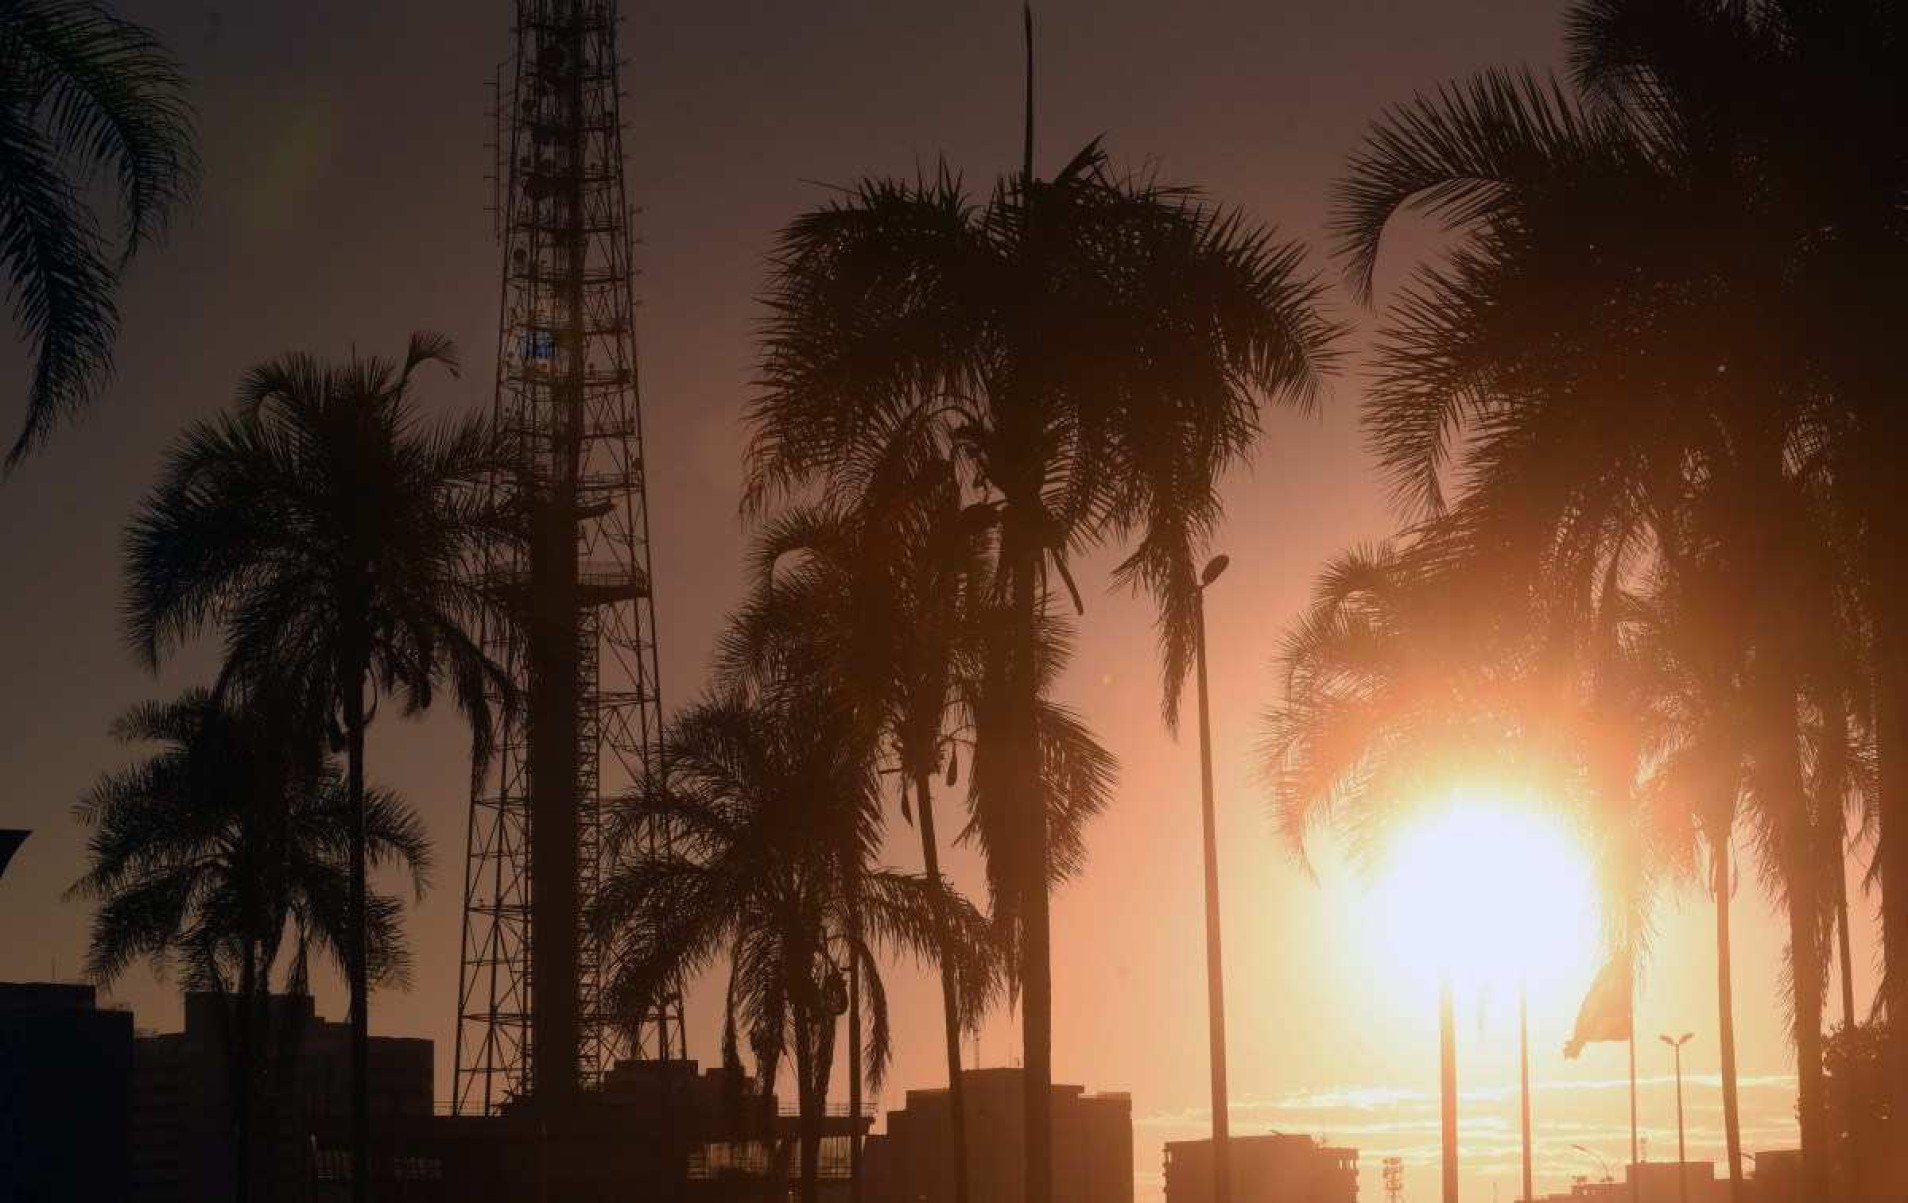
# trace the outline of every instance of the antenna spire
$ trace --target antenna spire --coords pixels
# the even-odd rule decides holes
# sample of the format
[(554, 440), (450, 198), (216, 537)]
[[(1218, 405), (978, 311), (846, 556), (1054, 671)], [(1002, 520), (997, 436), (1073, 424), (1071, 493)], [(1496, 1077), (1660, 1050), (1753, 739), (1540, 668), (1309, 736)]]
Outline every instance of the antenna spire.
[(1034, 178), (1034, 127), (1035, 111), (1034, 107), (1035, 83), (1033, 18), (1030, 0), (1023, 4), (1024, 39), (1025, 47), (1025, 101), (1023, 169), (1025, 185), (1031, 189)]

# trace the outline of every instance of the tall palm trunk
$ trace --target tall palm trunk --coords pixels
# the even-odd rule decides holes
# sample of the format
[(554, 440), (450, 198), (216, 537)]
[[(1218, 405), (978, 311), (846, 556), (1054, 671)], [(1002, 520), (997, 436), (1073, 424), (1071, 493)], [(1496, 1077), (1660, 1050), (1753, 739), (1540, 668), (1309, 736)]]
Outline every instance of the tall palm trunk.
[(1798, 1115), (1802, 1148), (1804, 1192), (1809, 1199), (1828, 1199), (1828, 1147), (1829, 1133), (1823, 1070), (1823, 1039), (1821, 1031), (1823, 996), (1820, 980), (1819, 930), (1814, 909), (1795, 884), (1791, 884), (1788, 906), (1794, 1003), (1793, 1037), (1796, 1048), (1798, 1081)]
[(848, 1030), (849, 1045), (847, 1063), (849, 1079), (849, 1166), (851, 1203), (860, 1203), (862, 1197), (860, 1124), (863, 1106), (862, 1091), (862, 1066), (863, 1052), (860, 1004), (859, 920), (856, 916), (856, 947), (850, 950), (848, 982)]
[(1732, 943), (1730, 907), (1732, 885), (1730, 831), (1726, 823), (1712, 831), (1713, 888), (1715, 899), (1715, 924), (1720, 1072), (1727, 1164), (1732, 1199), (1743, 1199), (1742, 1158), (1739, 1114), (1736, 1046), (1733, 1016)]
[(817, 1063), (822, 1053), (816, 1047), (816, 1025), (810, 1016), (804, 1015), (797, 1018), (795, 1044), (798, 1116), (799, 1197), (802, 1203), (819, 1203), (819, 1156), (821, 1147), (825, 1090), (816, 1090)]
[(1837, 954), (1839, 965), (1842, 1028), (1852, 1031), (1856, 1024), (1856, 1016), (1852, 964), (1852, 953), (1846, 867), (1838, 858), (1834, 873), (1837, 943)]
[(1047, 801), (1041, 788), (1038, 758), (1036, 646), (1039, 638), (1039, 578), (1043, 549), (1034, 527), (1038, 506), (1036, 493), (1032, 499), (1009, 498), (1003, 512), (1002, 555), (1010, 574), (1011, 608), (1007, 641), (1001, 733), (1011, 740), (1007, 753), (1023, 846), (1009, 851), (1017, 870), (1021, 908), (1019, 963), (1023, 1035), (1024, 1203), (1050, 1203), (1052, 1196), (1052, 1006), (1051, 939), (1048, 870), (1050, 860)]
[[(1816, 815), (1820, 829), (1820, 865), (1827, 878), (1836, 947), (1834, 951), (1839, 974), (1841, 1030), (1851, 1034), (1856, 1026), (1846, 867), (1846, 823), (1844, 807), (1850, 780), (1851, 739), (1849, 711), (1841, 695), (1831, 692), (1822, 700), (1822, 729), (1815, 764)], [(1837, 1175), (1836, 1184), (1845, 1198), (1854, 1198), (1856, 1190), (1868, 1180), (1865, 1162), (1869, 1153), (1858, 1136), (1858, 1101), (1853, 1091), (1845, 1091), (1841, 1099), (1840, 1113), (1829, 1117), (1848, 1138), (1835, 1137), (1836, 1155), (1831, 1158)]]
[(1777, 806), (1788, 925), (1793, 1019), (1792, 1034), (1797, 1059), (1798, 1103), (1804, 1198), (1828, 1199), (1828, 1117), (1825, 1105), (1822, 1023), (1824, 1011), (1823, 958), (1817, 823), (1803, 777), (1794, 691), (1781, 673), (1771, 684), (1765, 746), (1768, 800)]
[(1441, 1203), (1458, 1203), (1459, 1163), (1454, 1002), (1451, 977), (1446, 973), (1439, 986), (1441, 1172)]
[(955, 966), (958, 962), (946, 911), (947, 897), (940, 868), (930, 778), (926, 771), (916, 773), (915, 792), (925, 871), (937, 890), (940, 904), (936, 919), (940, 959), (945, 1048), (948, 1073), (951, 1135), (954, 1158), (954, 1203), (969, 1203), (969, 1183), (964, 1086), (960, 1051), (961, 1023), (960, 1004)]
[[(1892, 1198), (1908, 1197), (1908, 640), (1898, 626), (1906, 574), (1885, 550), (1871, 549), (1868, 576), (1872, 596), (1883, 599), (1897, 612), (1874, 614), (1875, 728), (1880, 794), (1874, 809), (1878, 824), (1877, 857), (1881, 890), (1883, 970), (1881, 986), (1882, 1009), (1889, 1019), (1884, 1052), (1885, 1079), (1890, 1092), (1887, 1184)], [(1875, 513), (1891, 513), (1896, 504), (1892, 500)], [(1881, 612), (1881, 602), (1871, 607)]]
[[(1846, 1199), (1853, 1200), (1868, 1184), (1871, 1176), (1869, 1166), (1875, 1150), (1860, 1134), (1860, 1100), (1855, 1090), (1842, 1091), (1839, 1114), (1834, 1117), (1845, 1136), (1836, 1139), (1840, 1150), (1839, 1185)], [(1846, 870), (1842, 855), (1844, 833), (1838, 820), (1837, 859), (1832, 868), (1838, 964), (1840, 972), (1841, 1030), (1845, 1038), (1853, 1035), (1856, 1027)]]
[[(232, 1106), (235, 1133), (234, 1150), (234, 1196), (238, 1203), (249, 1203), (254, 1196), (256, 1113), (257, 1105), (256, 1074), (254, 1062), (255, 1036), (253, 1018), (253, 999), (258, 988), (255, 946), (248, 938), (241, 962), (239, 991), (230, 1015), (223, 1017), (235, 1034), (229, 1054), (232, 1060), (231, 1073)], [(222, 1008), (227, 1001), (222, 990), (219, 1000)]]
[(371, 1196), (371, 1177), (368, 1054), (368, 996), (366, 872), (366, 827), (364, 754), (366, 722), (362, 670), (348, 676), (343, 702), (347, 748), (350, 878), (348, 907), (349, 939), (348, 971), (350, 1038), (351, 1133), (352, 1203), (367, 1203)]
[(1827, 874), (1837, 943), (1842, 1027), (1851, 1031), (1855, 1024), (1854, 994), (1845, 861), (1847, 848), (1845, 804), (1849, 794), (1853, 753), (1850, 714), (1845, 700), (1839, 693), (1831, 690), (1821, 699), (1822, 727), (1814, 774), (1816, 816), (1820, 826), (1822, 867)]

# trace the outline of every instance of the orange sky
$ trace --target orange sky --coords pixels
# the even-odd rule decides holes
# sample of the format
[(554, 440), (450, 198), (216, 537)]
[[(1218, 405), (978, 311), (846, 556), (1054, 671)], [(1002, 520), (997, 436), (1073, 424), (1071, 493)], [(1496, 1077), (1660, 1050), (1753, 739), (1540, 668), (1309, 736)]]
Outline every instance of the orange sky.
[[(127, 284), (119, 382), (87, 426), (61, 436), (0, 489), (0, 654), (11, 688), (0, 692), (0, 816), (39, 829), (0, 886), (0, 980), (73, 975), (83, 954), (85, 911), (58, 898), (79, 871), (82, 842), (65, 811), (101, 769), (120, 762), (105, 726), (127, 704), (189, 684), (209, 660), (188, 656), (154, 684), (133, 667), (115, 628), (118, 532), (174, 430), (224, 404), (244, 367), (281, 349), (394, 351), (417, 325), (457, 336), (470, 362), (465, 383), (431, 389), (445, 408), (487, 407), (497, 290), (488, 203), (485, 82), (507, 50), (505, 2), (358, 1), (298, 8), (129, 0), (123, 10), (158, 27), (199, 76), (208, 174), (204, 199), (171, 245), (139, 262)], [(642, 329), (665, 697), (676, 704), (694, 694), (722, 611), (736, 598), (743, 531), (733, 516), (761, 258), (778, 224), (824, 195), (814, 184), (948, 158), (979, 181), (1018, 160), (1018, 4), (894, 5), (868, 1), (822, 5), (629, 3), (631, 193), (642, 202)], [(1275, 844), (1248, 765), (1258, 712), (1272, 697), (1271, 657), (1323, 557), (1390, 527), (1354, 425), (1361, 369), (1354, 364), (1318, 421), (1274, 415), (1258, 465), (1230, 488), (1229, 573), (1210, 595), (1235, 1130), (1311, 1131), (1361, 1148), (1368, 1200), (1387, 1152), (1412, 1158), (1411, 1197), (1432, 1197), (1436, 1138), (1434, 1013), (1423, 985), (1401, 977), (1357, 923), (1357, 882), (1327, 849), (1315, 884)], [(1125, 163), (1150, 161), (1304, 237), (1317, 234), (1329, 181), (1378, 107), (1472, 67), (1553, 57), (1557, 12), (1528, 0), (1459, 0), (1406, 7), (1366, 0), (1146, 4), (1133, 0), (1041, 4), (1041, 157), (1049, 165), (1101, 132)], [(1134, 1095), (1139, 1199), (1158, 1198), (1160, 1140), (1200, 1134), (1206, 1097), (1195, 759), (1160, 731), (1149, 616), (1136, 601), (1091, 588), (1076, 669), (1065, 690), (1126, 765), (1117, 806), (1092, 832), (1090, 870), (1056, 900), (1057, 1074)], [(406, 725), (387, 710), (371, 738), (372, 775), (409, 795), (437, 839), (438, 887), (412, 914), (417, 986), (374, 1001), (377, 1030), (436, 1037), (441, 1094), (447, 1093), (464, 827), (464, 739), (447, 717)], [(1674, 1120), (1657, 1031), (1689, 1031), (1691, 1155), (1718, 1155), (1712, 959), (1707, 904), (1694, 894), (1669, 905), (1642, 1003), (1644, 1114), (1652, 1156), (1674, 1155)], [(1557, 1055), (1585, 980), (1539, 983), (1533, 1002), (1540, 1188), (1595, 1169), (1570, 1143), (1622, 1158), (1626, 1116), (1620, 1048), (1595, 1047), (1573, 1066)], [(1747, 1148), (1793, 1142), (1776, 982), (1777, 927), (1749, 877), (1739, 898), (1739, 1014)], [(1459, 1024), (1467, 1194), (1516, 1193), (1514, 1000), (1467, 1002)], [(901, 1041), (887, 1104), (939, 1077), (937, 992), (922, 975), (901, 969), (890, 982)], [(141, 968), (116, 990), (147, 1028), (178, 1024), (171, 992)], [(979, 1041), (983, 1064), (1014, 1058), (1013, 1025), (998, 1021)], [(706, 1008), (691, 1009), (692, 1040), (706, 1057), (716, 1034)], [(1864, 1007), (1873, 952), (1865, 930), (1856, 957)], [(0, 348), (0, 379), (25, 379), (18, 354)], [(320, 1007), (339, 1016), (343, 999), (327, 982)]]

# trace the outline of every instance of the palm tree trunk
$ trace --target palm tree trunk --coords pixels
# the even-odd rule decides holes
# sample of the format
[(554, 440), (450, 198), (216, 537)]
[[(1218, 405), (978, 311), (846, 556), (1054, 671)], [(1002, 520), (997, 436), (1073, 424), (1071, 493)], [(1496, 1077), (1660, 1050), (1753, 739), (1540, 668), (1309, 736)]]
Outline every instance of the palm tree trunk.
[(371, 1196), (371, 1177), (368, 1059), (368, 1006), (366, 837), (364, 749), (366, 723), (362, 672), (349, 677), (343, 701), (347, 744), (350, 861), (348, 986), (349, 990), (351, 1119), (351, 1196), (353, 1203), (367, 1203)]
[(825, 1092), (819, 1098), (815, 1088), (817, 1051), (812, 1020), (804, 1016), (797, 1019), (795, 1044), (798, 1112), (799, 1192), (801, 1203), (819, 1203), (819, 1156), (822, 1137), (822, 1108), (825, 1104)]
[[(1872, 1151), (1861, 1135), (1860, 1100), (1856, 1090), (1846, 1089), (1842, 1092), (1839, 1122), (1837, 1169), (1844, 1199), (1851, 1200), (1861, 1197), (1858, 1193), (1869, 1181), (1868, 1161)], [(1855, 1031), (1855, 1017), (1846, 873), (1845, 863), (1839, 856), (1834, 866), (1835, 916), (1840, 974), (1842, 1024), (1841, 1030), (1845, 1039), (1852, 1037)]]
[(1441, 1203), (1457, 1203), (1459, 1179), (1454, 1004), (1451, 980), (1447, 974), (1439, 985), (1441, 1181)]
[(849, 994), (848, 1011), (848, 1031), (849, 1045), (847, 1063), (849, 1078), (849, 1166), (851, 1203), (860, 1203), (862, 1196), (860, 1123), (863, 1105), (862, 1092), (862, 1061), (863, 1053), (860, 1002), (859, 914), (854, 919), (857, 929), (854, 947), (850, 948), (848, 983)]
[(1813, 1199), (1828, 1199), (1828, 1117), (1826, 1113), (1822, 1039), (1823, 993), (1819, 979), (1820, 963), (1818, 929), (1813, 908), (1794, 882), (1789, 887), (1788, 911), (1794, 1003), (1793, 1037), (1796, 1048), (1798, 1083), (1798, 1115), (1802, 1145), (1804, 1196)]
[(1801, 1141), (1803, 1193), (1809, 1199), (1828, 1199), (1828, 1118), (1825, 1107), (1822, 1024), (1824, 1010), (1821, 887), (1817, 854), (1820, 844), (1816, 817), (1802, 772), (1794, 690), (1784, 681), (1772, 684), (1764, 753), (1768, 761), (1769, 797), (1780, 808), (1775, 820), (1781, 827), (1781, 855), (1786, 896), (1793, 1017), (1792, 1036), (1797, 1056), (1798, 1114)]
[(1717, 987), (1721, 1088), (1728, 1172), (1732, 1199), (1744, 1198), (1735, 1037), (1733, 1017), (1732, 947), (1730, 906), (1732, 880), (1729, 830), (1725, 828), (1712, 835), (1713, 887), (1715, 898), (1715, 935), (1717, 951)]
[[(1883, 970), (1881, 988), (1882, 1010), (1890, 1019), (1885, 1035), (1884, 1080), (1889, 1083), (1888, 1166), (1880, 1167), (1891, 1198), (1908, 1197), (1908, 644), (1892, 614), (1875, 615), (1875, 729), (1879, 776), (1877, 855), (1881, 892)], [(1900, 571), (1889, 557), (1871, 553), (1870, 587), (1897, 608), (1901, 606)]]
[(1849, 795), (1854, 755), (1849, 711), (1844, 698), (1832, 690), (1822, 700), (1822, 733), (1815, 764), (1816, 813), (1822, 829), (1823, 871), (1830, 873), (1838, 960), (1842, 1027), (1851, 1031), (1855, 1025), (1855, 1014), (1846, 871), (1847, 842), (1845, 804)]
[(1844, 862), (1839, 861), (1835, 867), (1837, 950), (1840, 973), (1840, 997), (1843, 1030), (1852, 1031), (1856, 1024), (1856, 1015), (1852, 967), (1852, 957), (1846, 867)]
[(1530, 1082), (1530, 1057), (1528, 1011), (1528, 980), (1520, 980), (1518, 998), (1519, 1038), (1520, 1120), (1521, 1150), (1520, 1165), (1521, 1203), (1531, 1203), (1535, 1199), (1533, 1184), (1533, 1151)]
[(279, 1138), (281, 1134), (278, 1110), (278, 1076), (274, 1073), (271, 1049), (274, 1043), (271, 1019), (271, 973), (273, 957), (268, 955), (260, 959), (260, 990), (254, 1003), (253, 1037), (250, 1054), (255, 1082), (253, 1100), (254, 1115), (253, 1142), (256, 1163), (255, 1180), (259, 1182), (259, 1198), (269, 1201), (278, 1199), (285, 1169), (279, 1158)]
[(954, 1203), (969, 1203), (969, 1187), (964, 1086), (960, 1054), (961, 1018), (956, 967), (958, 963), (946, 909), (948, 900), (940, 869), (929, 773), (918, 772), (915, 781), (917, 815), (920, 827), (925, 871), (935, 888), (941, 909), (936, 918), (941, 975), (945, 1048), (948, 1070), (951, 1135), (954, 1158)]
[(235, 1129), (234, 1156), (234, 1196), (238, 1203), (249, 1203), (254, 1194), (254, 1148), (256, 1097), (253, 1055), (255, 1033), (253, 1029), (253, 1002), (257, 987), (256, 956), (253, 944), (247, 939), (241, 966), (239, 996), (233, 1000), (235, 1014), (231, 1021), (236, 1035), (231, 1052), (233, 1061), (232, 1080)]
[(1012, 595), (1005, 704), (1012, 709), (1004, 716), (1003, 729), (1013, 741), (1010, 763), (1019, 787), (1016, 791), (1025, 847), (1010, 851), (1019, 869), (1021, 900), (1020, 974), (1023, 1036), (1024, 1203), (1052, 1203), (1052, 1002), (1050, 903), (1048, 877), (1050, 861), (1047, 800), (1041, 788), (1038, 760), (1036, 645), (1038, 638), (1041, 544), (1028, 522), (1034, 511), (1030, 505), (1014, 505), (1003, 530), (1003, 554), (1009, 555)]

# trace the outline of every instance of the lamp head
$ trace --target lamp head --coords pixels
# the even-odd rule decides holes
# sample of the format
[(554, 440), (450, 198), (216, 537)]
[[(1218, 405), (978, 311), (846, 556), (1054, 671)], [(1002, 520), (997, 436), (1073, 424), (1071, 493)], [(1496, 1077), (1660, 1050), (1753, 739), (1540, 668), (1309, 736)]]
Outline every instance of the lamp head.
[(1205, 565), (1200, 577), (1200, 585), (1202, 589), (1212, 584), (1222, 575), (1229, 565), (1229, 556), (1221, 554), (1214, 557)]

